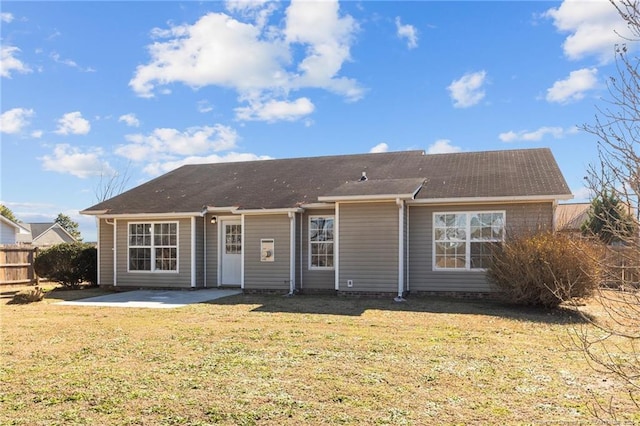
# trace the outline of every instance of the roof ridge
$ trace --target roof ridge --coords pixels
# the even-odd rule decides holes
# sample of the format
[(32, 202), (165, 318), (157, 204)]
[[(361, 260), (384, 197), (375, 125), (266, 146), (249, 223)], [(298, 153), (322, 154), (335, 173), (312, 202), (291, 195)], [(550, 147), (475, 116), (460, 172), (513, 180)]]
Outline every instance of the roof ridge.
[(426, 155), (425, 150), (404, 150), (400, 151), (394, 151), (379, 153), (367, 153), (345, 154), (337, 154), (318, 156), (290, 157), (253, 160), (249, 160), (233, 162), (217, 162), (194, 164), (186, 164), (173, 170), (177, 170), (181, 168), (202, 166), (205, 165), (234, 164), (239, 165), (251, 163), (266, 162), (290, 161), (303, 160), (316, 160), (344, 158), (364, 157), (375, 156), (408, 154), (406, 155), (418, 155), (422, 156)]

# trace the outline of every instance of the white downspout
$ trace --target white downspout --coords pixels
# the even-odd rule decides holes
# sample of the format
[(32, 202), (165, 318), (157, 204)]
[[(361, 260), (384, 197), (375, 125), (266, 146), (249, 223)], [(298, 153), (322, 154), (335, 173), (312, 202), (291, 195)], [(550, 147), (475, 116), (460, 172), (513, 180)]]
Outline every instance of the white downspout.
[(339, 289), (339, 238), (339, 234), (340, 236), (339, 229), (339, 203), (336, 202), (335, 205), (334, 228), (334, 258), (335, 280), (335, 290), (338, 291)]
[(295, 218), (295, 212), (288, 212), (288, 216), (290, 220), (290, 274), (290, 290), (289, 294), (293, 296), (295, 289), (295, 258), (296, 260), (295, 251), (295, 227), (296, 223)]
[(308, 267), (304, 262), (303, 255), (303, 239), (304, 223), (306, 219), (303, 212), (300, 215), (300, 227), (299, 248), (300, 252), (299, 253), (300, 268), (299, 281), (301, 291), (304, 285), (303, 278), (303, 268)]
[(196, 288), (196, 219), (194, 215), (191, 218), (191, 275), (190, 284), (192, 288)]
[(97, 217), (96, 218), (97, 236), (96, 240), (97, 240), (96, 252), (97, 258), (97, 275), (96, 279), (97, 281), (97, 285), (100, 286), (101, 284), (101, 275), (100, 258), (101, 252), (100, 245), (101, 219)]
[(207, 278), (207, 231), (206, 233), (207, 227), (207, 218), (206, 213), (204, 213), (203, 218), (203, 276), (204, 282), (203, 284), (206, 289), (208, 287)]
[(404, 201), (397, 197), (396, 202), (399, 208), (398, 213), (398, 273), (398, 295), (395, 301), (403, 301), (404, 281)]
[[(216, 225), (216, 242), (217, 246), (216, 250), (217, 258), (217, 269), (216, 273), (217, 287), (221, 287), (222, 273), (222, 262), (223, 238), (221, 234), (223, 230), (222, 221), (219, 216)], [(244, 236), (242, 242), (244, 243)]]
[(117, 286), (117, 220), (115, 217), (113, 220), (113, 287)]
[(241, 216), (241, 239), (242, 243), (241, 254), (241, 289), (244, 290), (245, 282), (245, 246), (246, 242), (245, 235), (245, 216), (243, 213)]

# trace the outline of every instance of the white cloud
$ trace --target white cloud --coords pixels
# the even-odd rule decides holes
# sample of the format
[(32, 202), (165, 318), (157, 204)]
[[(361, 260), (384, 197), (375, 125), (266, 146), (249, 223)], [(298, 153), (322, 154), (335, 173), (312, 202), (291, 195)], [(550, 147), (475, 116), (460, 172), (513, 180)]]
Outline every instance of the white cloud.
[(197, 108), (198, 112), (202, 113), (206, 113), (212, 111), (214, 107), (210, 105), (209, 101), (205, 100), (201, 100), (197, 102)]
[(561, 127), (554, 127), (544, 126), (534, 131), (529, 131), (525, 130), (516, 132), (510, 131), (499, 134), (499, 139), (503, 142), (528, 141), (540, 141), (547, 135), (549, 135), (555, 139), (559, 139), (568, 134), (574, 134), (579, 130), (575, 127), (565, 129)]
[(100, 158), (104, 152), (99, 148), (93, 148), (83, 152), (79, 149), (66, 144), (59, 144), (54, 147), (52, 155), (46, 155), (40, 158), (41, 159), (44, 170), (62, 173), (67, 173), (80, 178), (86, 178), (90, 176), (113, 173), (113, 169), (109, 166), (108, 162), (104, 161)]
[(551, 88), (547, 89), (546, 101), (564, 104), (571, 102), (580, 100), (585, 97), (585, 92), (594, 88), (597, 84), (597, 75), (598, 71), (595, 67), (590, 69), (584, 68), (583, 69), (572, 71), (566, 79), (562, 80), (556, 81)]
[(17, 108), (13, 108), (13, 109), (6, 111), (0, 115), (0, 133), (14, 134), (19, 133), (30, 123), (28, 119), (34, 115), (33, 109)]
[(572, 190), (572, 192), (574, 196), (574, 201), (588, 201), (592, 199), (592, 194), (593, 196), (591, 189), (587, 187), (581, 187), (574, 190)]
[(400, 39), (405, 38), (407, 41), (407, 47), (410, 49), (416, 48), (418, 45), (418, 32), (416, 28), (412, 25), (407, 24), (403, 25), (401, 21), (400, 17), (396, 17), (395, 22), (397, 30), (397, 35)]
[(50, 56), (54, 61), (55, 62), (73, 68), (75, 68), (82, 72), (95, 72), (95, 69), (88, 67), (86, 68), (79, 65), (74, 61), (70, 59), (63, 59), (57, 52), (53, 52)]
[(485, 97), (485, 93), (482, 87), (486, 80), (486, 72), (485, 70), (466, 74), (459, 79), (452, 82), (447, 88), (454, 103), (454, 107), (459, 108), (465, 108), (473, 106), (477, 104)]
[(179, 160), (160, 162), (154, 162), (147, 165), (143, 170), (146, 173), (154, 176), (171, 171), (183, 165), (190, 164), (201, 164), (212, 163), (233, 162), (246, 161), (265, 160), (272, 159), (268, 156), (260, 156), (250, 153), (243, 153), (229, 152), (224, 155), (194, 156), (187, 157)]
[(278, 7), (277, 2), (272, 2), (268, 0), (227, 0), (224, 5), (228, 11), (232, 13), (236, 13), (245, 18), (254, 20), (254, 21), (259, 28), (263, 28), (271, 15)]
[(140, 126), (140, 122), (138, 118), (132, 113), (128, 113), (130, 114), (121, 115), (118, 120), (119, 122), (123, 122), (127, 125), (131, 127), (138, 127)]
[(388, 144), (383, 142), (381, 143), (380, 143), (371, 148), (369, 152), (372, 153), (383, 153), (388, 152), (389, 148)]
[[(196, 88), (212, 85), (228, 87), (237, 91), (240, 101), (249, 103), (248, 112), (253, 109), (251, 103), (259, 102), (266, 105), (272, 100), (292, 104), (287, 98), (291, 91), (306, 88), (319, 88), (339, 94), (349, 100), (356, 100), (362, 97), (364, 91), (356, 81), (339, 75), (343, 64), (350, 59), (350, 48), (358, 25), (350, 15), (341, 15), (337, 1), (310, 2), (293, 0), (286, 10), (286, 18), (276, 26), (242, 22), (224, 13), (208, 13), (193, 24), (171, 26), (167, 29), (153, 29), (152, 34), (157, 40), (147, 48), (152, 59), (146, 64), (138, 66), (129, 85), (140, 97), (152, 97), (166, 85), (177, 82)], [(227, 2), (227, 9), (245, 14), (271, 10), (274, 4), (259, 2)], [(296, 60), (294, 52), (305, 51), (301, 60)], [(249, 113), (248, 117), (255, 119), (261, 115)], [(268, 113), (265, 119), (278, 119)], [(291, 119), (286, 113), (283, 119)]]
[(624, 42), (623, 38), (633, 38), (626, 24), (612, 4), (607, 0), (565, 0), (559, 7), (547, 10), (543, 16), (552, 19), (554, 24), (558, 31), (569, 34), (563, 44), (564, 53), (570, 60), (577, 60), (589, 56), (594, 56), (604, 63), (609, 62), (614, 59), (613, 46), (617, 43)]
[(91, 127), (89, 121), (83, 118), (81, 112), (75, 111), (76, 112), (65, 113), (58, 121), (58, 127), (55, 133), (63, 135), (73, 134), (80, 135), (84, 135), (89, 133)]
[(212, 151), (216, 152), (232, 149), (236, 146), (238, 136), (235, 130), (229, 127), (218, 124), (214, 126), (195, 127), (189, 128), (182, 132), (171, 128), (158, 128), (148, 135), (136, 134), (126, 136), (129, 144), (120, 146), (114, 151), (119, 155), (134, 161), (176, 160), (176, 156), (190, 156), (207, 153)]
[(454, 153), (461, 152), (463, 148), (456, 146), (452, 145), (450, 140), (446, 139), (442, 139), (435, 142), (427, 148), (427, 154), (433, 154)]
[(38, 139), (42, 137), (43, 135), (43, 131), (41, 130), (36, 130), (31, 133), (31, 135), (32, 137)]
[(15, 71), (16, 72), (24, 74), (32, 72), (31, 68), (27, 65), (15, 57), (16, 54), (20, 52), (20, 48), (13, 46), (7, 46), (9, 45), (0, 47), (0, 76), (7, 78), (11, 78), (11, 73)]
[(2, 12), (1, 14), (0, 12), (0, 21), (7, 23), (11, 23), (14, 19), (14, 16), (10, 13), (6, 12)]
[(312, 113), (316, 107), (313, 104), (307, 97), (296, 99), (294, 102), (270, 100), (264, 103), (257, 101), (251, 101), (247, 107), (239, 107), (235, 109), (237, 118), (241, 120), (252, 121), (261, 121), (274, 122), (279, 120), (294, 121)]

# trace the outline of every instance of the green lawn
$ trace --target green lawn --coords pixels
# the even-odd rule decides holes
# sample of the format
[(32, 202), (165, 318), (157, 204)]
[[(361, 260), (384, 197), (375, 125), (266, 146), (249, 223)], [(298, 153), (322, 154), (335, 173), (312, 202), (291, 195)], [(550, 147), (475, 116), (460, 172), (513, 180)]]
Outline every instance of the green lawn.
[(179, 424), (511, 424), (570, 423), (589, 424), (595, 421), (589, 411), (595, 396), (602, 402), (612, 398), (618, 414), (629, 423), (640, 422), (617, 382), (590, 369), (581, 353), (570, 345), (570, 331), (580, 323), (577, 316), (565, 311), (545, 311), (517, 308), (490, 301), (413, 298), (400, 305), (389, 300), (304, 296), (237, 296), (213, 302), (168, 310), (56, 306), (55, 300), (78, 298), (83, 292), (52, 292), (43, 302), (26, 305), (9, 305), (0, 300), (2, 335), (0, 358), (0, 424), (48, 425), (57, 424), (130, 424), (134, 425)]

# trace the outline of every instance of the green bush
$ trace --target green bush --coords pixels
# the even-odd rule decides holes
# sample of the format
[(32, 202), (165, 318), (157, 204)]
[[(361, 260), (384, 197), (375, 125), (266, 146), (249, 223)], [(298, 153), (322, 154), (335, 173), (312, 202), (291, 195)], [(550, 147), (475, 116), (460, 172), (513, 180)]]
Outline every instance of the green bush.
[(34, 267), (36, 274), (40, 276), (62, 284), (68, 287), (77, 287), (84, 282), (88, 282), (92, 284), (96, 284), (97, 278), (97, 252), (95, 248), (89, 245), (80, 243), (66, 243), (56, 245), (39, 253), (34, 262)]
[(591, 242), (573, 239), (558, 233), (544, 232), (536, 234), (511, 238), (494, 252), (492, 263), (487, 272), (488, 279), (502, 294), (510, 302), (518, 304), (554, 307), (573, 298), (590, 297), (600, 283), (602, 274), (599, 265), (599, 247)]

